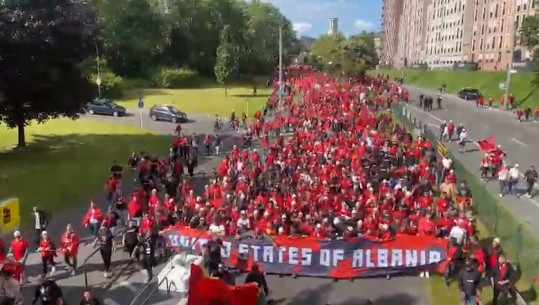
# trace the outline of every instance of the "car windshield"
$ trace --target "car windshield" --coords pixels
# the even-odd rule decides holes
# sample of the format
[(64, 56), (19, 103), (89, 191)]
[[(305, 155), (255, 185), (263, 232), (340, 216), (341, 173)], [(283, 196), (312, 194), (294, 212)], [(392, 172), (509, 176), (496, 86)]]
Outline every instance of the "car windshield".
[(119, 107), (118, 105), (112, 102), (105, 102), (104, 104), (107, 106), (112, 107), (110, 108)]
[(176, 114), (180, 114), (180, 113), (176, 108), (169, 106), (166, 107), (171, 113)]

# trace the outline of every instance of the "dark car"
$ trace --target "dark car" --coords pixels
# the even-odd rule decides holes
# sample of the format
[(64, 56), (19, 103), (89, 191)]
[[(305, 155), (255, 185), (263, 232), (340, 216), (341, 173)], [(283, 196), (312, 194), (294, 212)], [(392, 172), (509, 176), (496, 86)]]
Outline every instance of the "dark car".
[(127, 113), (125, 108), (114, 103), (108, 100), (102, 99), (95, 99), (87, 104), (85, 109), (87, 113), (92, 114), (109, 115), (117, 117), (119, 116), (123, 116)]
[(179, 110), (173, 106), (167, 105), (155, 105), (150, 108), (150, 117), (155, 121), (161, 120), (164, 121), (169, 121), (173, 123), (184, 122), (188, 120), (186, 113)]
[(475, 100), (482, 96), (478, 89), (472, 88), (462, 88), (457, 94), (458, 97), (465, 100)]

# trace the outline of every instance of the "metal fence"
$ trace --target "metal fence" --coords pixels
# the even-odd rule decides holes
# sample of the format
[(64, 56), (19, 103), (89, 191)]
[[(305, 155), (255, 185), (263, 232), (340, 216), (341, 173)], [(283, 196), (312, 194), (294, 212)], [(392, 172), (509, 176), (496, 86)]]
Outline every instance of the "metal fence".
[(513, 263), (517, 265), (526, 283), (534, 282), (532, 278), (539, 276), (539, 240), (531, 234), (528, 228), (507, 209), (497, 196), (493, 195), (486, 187), (485, 183), (480, 180), (460, 163), (458, 159), (453, 157), (450, 152), (445, 149), (445, 145), (439, 142), (437, 136), (431, 131), (419, 120), (410, 113), (401, 105), (392, 105), (393, 117), (401, 124), (405, 125), (408, 130), (412, 131), (421, 132), (431, 141), (437, 146), (439, 152), (447, 154), (452, 159), (455, 172), (460, 180), (466, 180), (472, 192), (474, 199), (474, 206), (477, 211), (477, 216), (482, 223), (488, 228), (490, 236), (495, 236), (500, 238), (502, 242), (502, 246)]

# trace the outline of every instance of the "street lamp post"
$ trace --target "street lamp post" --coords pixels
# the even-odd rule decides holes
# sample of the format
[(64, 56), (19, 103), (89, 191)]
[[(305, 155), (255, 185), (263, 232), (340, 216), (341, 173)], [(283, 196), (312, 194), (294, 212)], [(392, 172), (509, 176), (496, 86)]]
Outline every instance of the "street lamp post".
[(514, 51), (515, 51), (517, 36), (518, 23), (515, 20), (513, 27), (513, 40), (511, 45), (510, 56), (509, 61), (507, 67), (506, 81), (505, 86), (504, 99), (505, 109), (509, 109), (509, 99), (511, 88), (511, 83), (513, 71)]
[(101, 91), (100, 87), (102, 83), (100, 72), (100, 59), (99, 50), (97, 42), (98, 41), (94, 39), (94, 42), (96, 54), (96, 65), (97, 75), (96, 82), (98, 93), (98, 97), (101, 98)]
[(279, 106), (283, 105), (282, 104), (283, 86), (283, 57), (282, 32), (282, 27), (279, 27), (279, 90), (278, 94)]

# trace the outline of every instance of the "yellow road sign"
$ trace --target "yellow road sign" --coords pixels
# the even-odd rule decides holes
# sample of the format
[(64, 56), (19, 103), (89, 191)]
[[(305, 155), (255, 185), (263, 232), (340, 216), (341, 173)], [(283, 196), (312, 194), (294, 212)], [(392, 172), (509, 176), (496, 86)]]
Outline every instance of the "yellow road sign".
[(18, 229), (20, 225), (20, 206), (18, 198), (10, 198), (0, 202), (0, 208), (2, 212), (0, 216), (0, 233), (4, 233), (11, 232)]
[(448, 152), (447, 148), (443, 142), (437, 141), (437, 152), (444, 157), (448, 157)]

